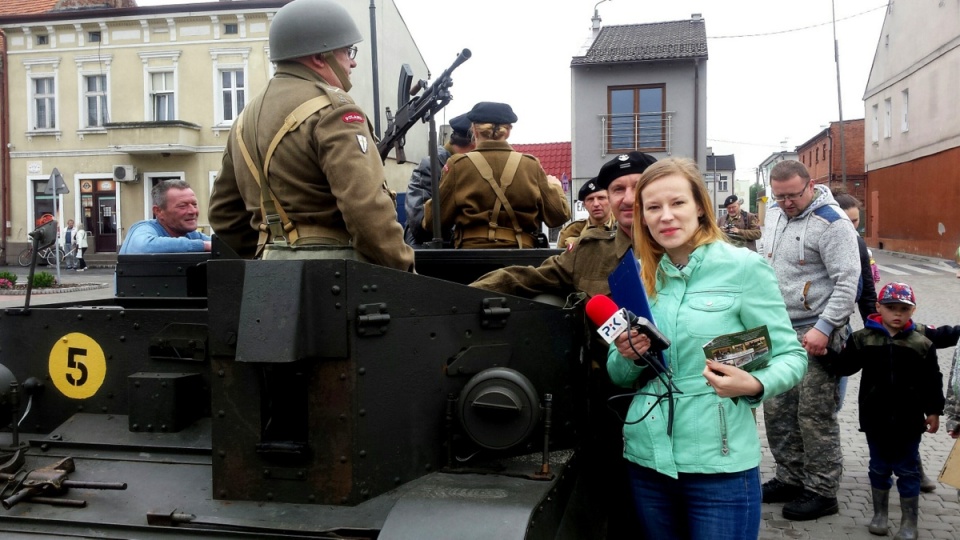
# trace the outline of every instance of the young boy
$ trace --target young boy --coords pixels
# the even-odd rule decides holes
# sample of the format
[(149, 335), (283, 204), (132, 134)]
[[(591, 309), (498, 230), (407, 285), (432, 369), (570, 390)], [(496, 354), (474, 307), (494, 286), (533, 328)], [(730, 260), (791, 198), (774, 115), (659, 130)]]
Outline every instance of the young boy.
[(869, 526), (870, 533), (881, 535), (888, 534), (887, 513), (892, 474), (897, 474), (897, 486), (901, 499), (902, 519), (898, 538), (916, 538), (921, 474), (918, 467), (920, 438), (923, 432), (934, 433), (939, 429), (939, 416), (943, 413), (944, 403), (942, 380), (935, 349), (930, 339), (916, 331), (912, 319), (916, 306), (915, 294), (909, 285), (902, 283), (887, 283), (878, 294), (877, 313), (868, 318), (863, 329), (851, 334), (842, 353), (830, 352), (820, 359), (830, 373), (848, 376), (862, 370), (859, 403), (860, 430), (866, 434), (870, 455), (869, 470), (875, 514)]

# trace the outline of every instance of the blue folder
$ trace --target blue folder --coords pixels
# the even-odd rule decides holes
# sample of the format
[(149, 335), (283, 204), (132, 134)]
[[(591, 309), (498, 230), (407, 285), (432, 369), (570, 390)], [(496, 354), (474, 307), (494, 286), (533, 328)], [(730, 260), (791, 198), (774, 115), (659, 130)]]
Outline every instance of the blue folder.
[[(641, 278), (639, 261), (635, 256), (633, 250), (629, 248), (615, 269), (608, 277), (608, 282), (611, 292), (611, 297), (618, 307), (625, 308), (637, 316), (643, 317), (656, 324), (651, 312), (648, 299)], [(667, 367), (666, 360), (661, 351), (658, 355), (662, 366)]]

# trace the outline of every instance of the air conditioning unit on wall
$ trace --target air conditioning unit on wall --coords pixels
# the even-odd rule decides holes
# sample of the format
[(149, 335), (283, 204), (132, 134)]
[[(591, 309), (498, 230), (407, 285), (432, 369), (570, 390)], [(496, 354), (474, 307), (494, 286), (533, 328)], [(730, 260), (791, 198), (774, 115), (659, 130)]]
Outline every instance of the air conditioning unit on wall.
[(113, 168), (113, 179), (118, 182), (134, 182), (138, 181), (136, 168), (131, 165), (115, 165)]

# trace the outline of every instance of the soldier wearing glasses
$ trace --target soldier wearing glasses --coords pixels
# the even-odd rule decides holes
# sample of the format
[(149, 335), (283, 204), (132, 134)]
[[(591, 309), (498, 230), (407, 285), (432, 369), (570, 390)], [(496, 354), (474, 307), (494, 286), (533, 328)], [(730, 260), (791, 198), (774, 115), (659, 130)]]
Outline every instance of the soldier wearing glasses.
[(793, 520), (807, 520), (838, 513), (837, 495), (842, 469), (839, 426), (836, 417), (839, 378), (829, 374), (814, 357), (823, 355), (827, 347), (838, 352), (845, 339), (847, 322), (854, 309), (860, 271), (857, 235), (849, 219), (825, 186), (814, 184), (802, 162), (788, 160), (777, 164), (770, 173), (773, 204), (768, 210), (764, 224), (762, 253), (773, 267), (791, 322), (808, 354), (808, 370), (800, 385), (764, 402), (766, 430), (771, 451), (777, 463), (776, 476), (763, 485), (763, 503), (785, 503), (783, 517)]
[(249, 102), (234, 123), (212, 193), (209, 213), (211, 226), (222, 239), (243, 257), (286, 258), (353, 258), (403, 270), (413, 269), (414, 253), (404, 242), (393, 199), (386, 188), (383, 167), (367, 117), (347, 93), (361, 34), (345, 9), (333, 0), (294, 0), (281, 8), (272, 21), (269, 38), (271, 59), (277, 64), (276, 72), (262, 93)]

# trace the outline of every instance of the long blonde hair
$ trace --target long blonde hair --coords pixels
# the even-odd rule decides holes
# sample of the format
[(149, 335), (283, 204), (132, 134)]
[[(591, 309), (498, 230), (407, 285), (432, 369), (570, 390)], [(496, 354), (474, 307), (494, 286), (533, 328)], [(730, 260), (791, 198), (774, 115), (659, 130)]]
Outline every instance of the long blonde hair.
[(716, 222), (713, 206), (700, 172), (695, 162), (688, 158), (665, 158), (649, 166), (642, 175), (636, 187), (635, 193), (633, 231), (634, 250), (639, 256), (641, 264), (641, 277), (648, 296), (655, 299), (659, 264), (666, 250), (654, 240), (643, 220), (642, 190), (653, 182), (670, 175), (678, 175), (687, 179), (690, 185), (694, 200), (703, 212), (699, 219), (699, 229), (690, 241), (694, 248), (717, 241), (725, 241), (726, 237)]

